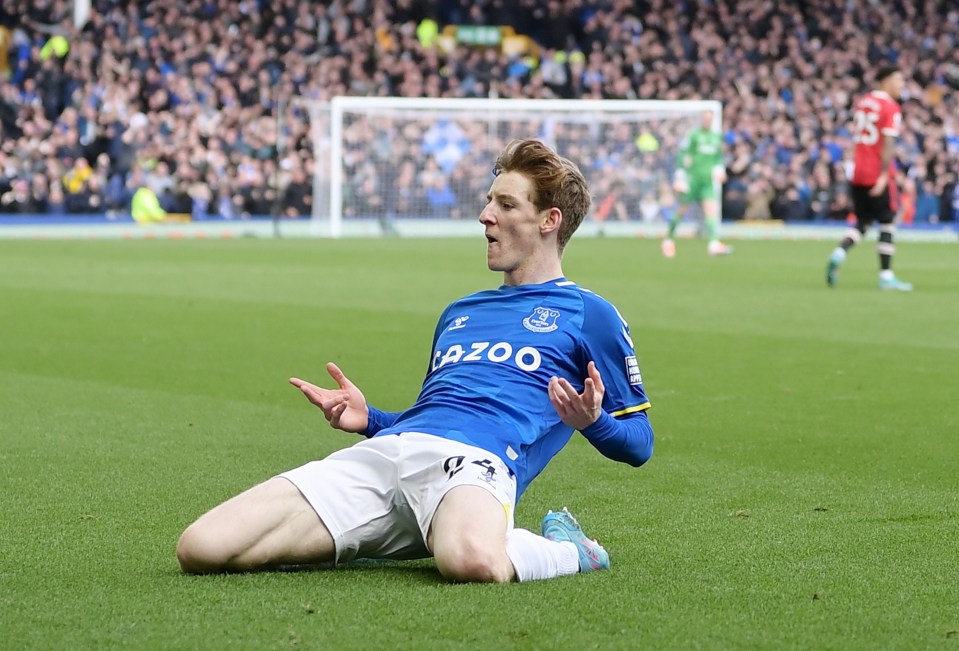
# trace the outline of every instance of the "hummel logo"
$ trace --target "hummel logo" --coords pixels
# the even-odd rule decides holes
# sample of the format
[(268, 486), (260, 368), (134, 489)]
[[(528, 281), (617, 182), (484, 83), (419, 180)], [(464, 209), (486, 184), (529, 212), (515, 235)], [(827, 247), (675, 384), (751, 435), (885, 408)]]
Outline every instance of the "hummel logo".
[(464, 328), (467, 320), (468, 321), (470, 317), (468, 316), (461, 316), (454, 319), (454, 324), (449, 327), (448, 330), (452, 330)]

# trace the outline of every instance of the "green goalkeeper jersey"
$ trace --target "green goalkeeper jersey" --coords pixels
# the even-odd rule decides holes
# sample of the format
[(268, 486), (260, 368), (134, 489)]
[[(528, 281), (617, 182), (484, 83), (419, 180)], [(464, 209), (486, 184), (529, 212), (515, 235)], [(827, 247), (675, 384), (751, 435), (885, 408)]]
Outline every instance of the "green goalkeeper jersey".
[(696, 129), (689, 134), (683, 144), (679, 158), (679, 168), (684, 170), (691, 180), (711, 182), (714, 169), (724, 164), (722, 135), (718, 132), (701, 129)]

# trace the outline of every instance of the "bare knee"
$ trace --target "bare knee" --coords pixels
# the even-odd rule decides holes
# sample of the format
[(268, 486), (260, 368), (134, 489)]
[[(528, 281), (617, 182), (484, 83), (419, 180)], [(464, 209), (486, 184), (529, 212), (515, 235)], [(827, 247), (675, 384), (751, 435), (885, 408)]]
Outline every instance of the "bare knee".
[(434, 555), (438, 569), (444, 578), (452, 582), (472, 582), (509, 583), (513, 578), (512, 565), (505, 553), (505, 545), (502, 550), (485, 547), (470, 540), (461, 540), (434, 550)]
[(428, 539), (439, 571), (447, 580), (461, 582), (487, 582), (506, 583), (514, 579), (515, 571), (506, 552), (506, 539), (508, 520), (503, 506), (491, 493), (480, 487), (468, 485), (454, 487), (448, 491), (440, 503), (434, 515)]
[(185, 530), (178, 543), (176, 552), (182, 571), (193, 574), (252, 571), (287, 564), (305, 564), (322, 562), (334, 558), (335, 546), (332, 537), (316, 513), (294, 485), (282, 478), (272, 478), (213, 508)]
[(218, 542), (208, 528), (197, 522), (186, 529), (179, 539), (176, 549), (176, 553), (182, 572), (192, 574), (205, 574), (223, 572), (227, 570), (229, 558), (225, 554), (222, 542)]

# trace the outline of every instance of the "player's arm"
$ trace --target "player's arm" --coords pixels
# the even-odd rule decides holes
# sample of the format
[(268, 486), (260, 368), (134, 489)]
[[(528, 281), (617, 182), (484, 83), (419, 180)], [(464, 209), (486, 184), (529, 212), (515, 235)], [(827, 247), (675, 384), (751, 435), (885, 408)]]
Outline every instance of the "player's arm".
[(380, 431), (392, 426), (403, 412), (390, 412), (379, 410), (367, 404), (368, 415), (368, 423), (366, 428), (360, 433), (368, 438), (373, 436)]
[(690, 134), (681, 142), (679, 151), (676, 162), (676, 167), (674, 171), (672, 185), (674, 191), (683, 194), (688, 191), (689, 185), (688, 177), (692, 162), (692, 135)]
[(883, 139), (881, 155), (881, 172), (876, 182), (870, 192), (871, 195), (876, 196), (880, 195), (888, 186), (890, 181), (889, 176), (889, 170), (892, 163), (895, 152), (896, 144), (896, 136), (888, 134), (883, 134)]
[(712, 159), (711, 172), (712, 178), (719, 183), (725, 183), (727, 179), (724, 150), (723, 144), (721, 139), (717, 153), (710, 158)]
[(890, 183), (889, 172), (893, 160), (901, 122), (901, 114), (898, 110), (890, 114), (888, 113), (881, 118), (880, 131), (882, 135), (881, 162), (881, 169), (879, 177), (869, 193), (874, 196), (880, 196)]
[(695, 137), (692, 132), (685, 137), (681, 143), (677, 161), (677, 171), (681, 170), (685, 173), (688, 173), (694, 161), (693, 156), (695, 149), (694, 143)]
[(604, 411), (594, 424), (580, 431), (598, 451), (608, 458), (638, 467), (650, 459), (653, 453), (654, 439), (653, 429), (644, 410), (617, 419)]
[(646, 413), (650, 405), (644, 389), (633, 340), (627, 323), (613, 305), (601, 300), (593, 300), (587, 307), (582, 328), (582, 359), (589, 360), (584, 388), (588, 404), (595, 407), (588, 422), (579, 422), (575, 426), (594, 447), (608, 458), (638, 466), (646, 462), (653, 453), (653, 430)]
[(580, 431), (589, 442), (606, 457), (635, 466), (640, 466), (652, 456), (654, 439), (652, 427), (645, 412), (648, 403), (641, 409), (619, 418), (613, 416), (602, 408), (605, 389), (601, 374), (592, 360), (588, 365), (588, 376), (585, 380), (583, 393), (579, 393), (568, 381), (562, 378), (552, 378), (549, 385), (549, 396), (553, 406), (564, 423)]

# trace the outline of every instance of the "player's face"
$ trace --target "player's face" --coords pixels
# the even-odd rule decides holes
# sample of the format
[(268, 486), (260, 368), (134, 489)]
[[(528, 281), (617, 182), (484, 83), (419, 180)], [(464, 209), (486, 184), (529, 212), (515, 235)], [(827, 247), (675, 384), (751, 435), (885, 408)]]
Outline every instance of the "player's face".
[(704, 130), (711, 131), (713, 127), (713, 113), (710, 111), (704, 111), (701, 116), (701, 128)]
[(478, 220), (484, 225), (487, 239), (487, 262), (490, 270), (516, 274), (537, 262), (544, 246), (541, 228), (549, 211), (537, 209), (531, 201), (532, 185), (528, 178), (517, 172), (504, 172), (495, 178), (488, 194), (488, 201)]
[(905, 78), (902, 72), (895, 72), (887, 80), (886, 84), (889, 95), (898, 101), (900, 98), (905, 85)]

